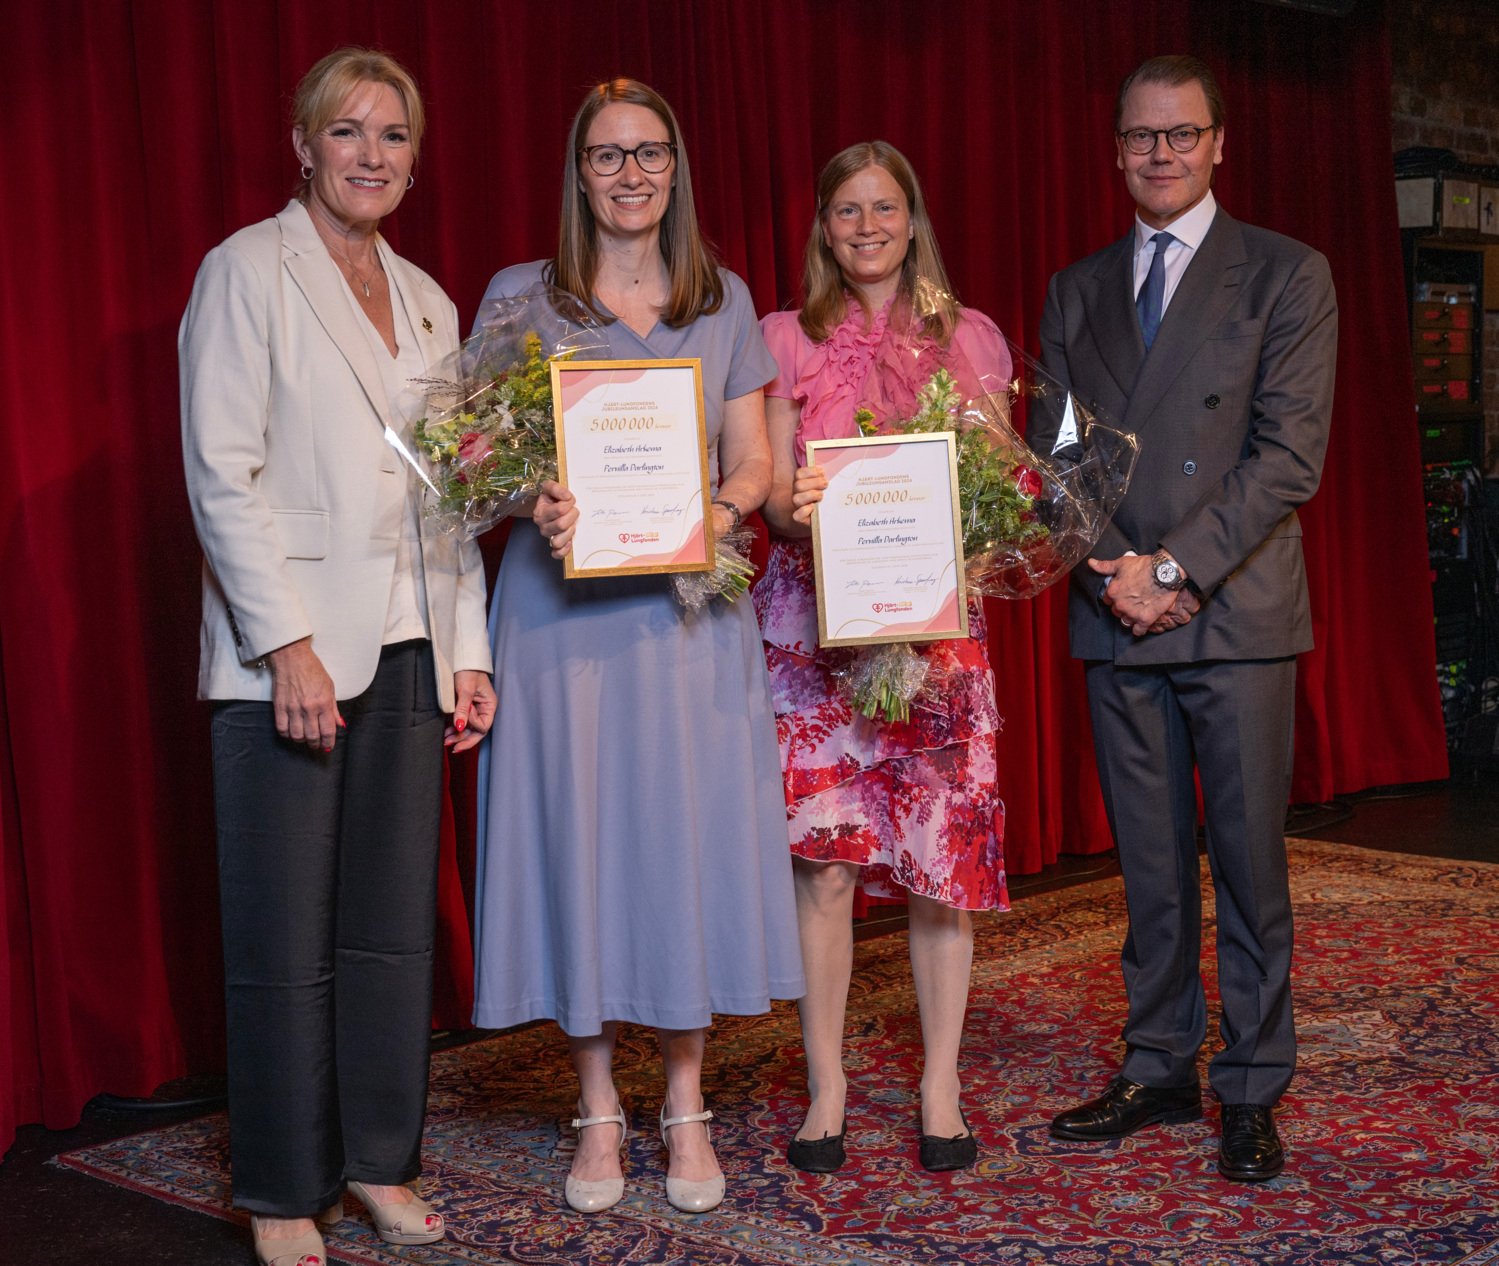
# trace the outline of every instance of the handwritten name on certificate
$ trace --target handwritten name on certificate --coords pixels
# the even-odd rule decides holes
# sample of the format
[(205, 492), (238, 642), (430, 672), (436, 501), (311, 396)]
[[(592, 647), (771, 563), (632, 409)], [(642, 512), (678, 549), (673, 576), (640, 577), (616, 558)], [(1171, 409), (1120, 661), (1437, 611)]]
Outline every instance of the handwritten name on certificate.
[(553, 361), (551, 368), (560, 480), (578, 500), (579, 520), (563, 567), (566, 578), (711, 570), (714, 564), (713, 526), (709, 506), (709, 473), (700, 360), (606, 361)]
[(807, 445), (808, 463), (821, 466), (830, 481), (812, 519), (820, 645), (827, 647), (896, 641), (919, 642), (968, 636), (955, 440), (951, 431), (916, 435), (811, 441)]

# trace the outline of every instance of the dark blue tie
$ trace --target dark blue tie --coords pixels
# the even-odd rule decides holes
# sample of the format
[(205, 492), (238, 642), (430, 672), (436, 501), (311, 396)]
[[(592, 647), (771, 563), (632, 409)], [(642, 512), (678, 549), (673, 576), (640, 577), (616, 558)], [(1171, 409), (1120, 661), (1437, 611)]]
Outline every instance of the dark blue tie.
[(1144, 344), (1148, 351), (1151, 347), (1158, 331), (1162, 317), (1165, 284), (1164, 269), (1164, 254), (1168, 245), (1176, 240), (1170, 233), (1162, 231), (1156, 233), (1150, 240), (1154, 247), (1146, 278), (1136, 299), (1136, 303)]

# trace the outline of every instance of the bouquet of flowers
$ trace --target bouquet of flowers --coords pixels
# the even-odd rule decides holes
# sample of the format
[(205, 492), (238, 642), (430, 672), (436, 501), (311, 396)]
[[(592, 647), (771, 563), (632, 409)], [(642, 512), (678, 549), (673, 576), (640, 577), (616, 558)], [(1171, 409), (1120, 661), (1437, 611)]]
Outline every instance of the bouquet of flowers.
[(597, 325), (561, 316), (568, 308), (549, 292), (539, 291), (494, 301), (484, 315), (480, 329), (463, 343), (446, 373), (424, 380), (429, 412), (414, 424), (413, 436), (427, 486), (427, 513), (447, 531), (476, 537), (513, 512), (558, 471), (550, 371), (551, 362), (580, 356), (607, 356), (608, 343)]
[[(894, 349), (876, 358), (876, 365), (932, 370), (916, 391), (913, 405), (894, 416), (879, 416), (878, 405), (858, 408), (854, 417), (862, 435), (955, 432), (966, 588), (971, 594), (1010, 599), (1032, 597), (1074, 568), (1092, 548), (1126, 491), (1138, 449), (1136, 438), (1101, 423), (1035, 361), (1006, 340), (1011, 375), (1003, 384), (975, 373), (956, 346), (934, 355), (930, 339), (909, 330), (893, 332)], [(854, 706), (869, 718), (906, 722), (912, 705), (940, 698), (942, 690), (919, 646), (898, 642), (860, 648), (842, 671), (842, 687)], [(1035, 455), (1018, 435), (1032, 408), (1058, 411), (1059, 450), (1046, 460)], [(886, 402), (895, 394), (888, 383), (869, 386), (869, 394)]]
[[(536, 495), (543, 481), (556, 478), (558, 467), (550, 366), (554, 360), (609, 358), (607, 336), (570, 298), (553, 290), (539, 290), (493, 301), (482, 316), (480, 329), (464, 342), (446, 372), (422, 381), (429, 411), (412, 426), (419, 470), (427, 489), (427, 513), (447, 532), (477, 537)], [(753, 533), (740, 531), (717, 538), (715, 567), (711, 572), (674, 574), (673, 591), (684, 607), (695, 611), (716, 595), (732, 601), (747, 591), (754, 572), (748, 556)]]

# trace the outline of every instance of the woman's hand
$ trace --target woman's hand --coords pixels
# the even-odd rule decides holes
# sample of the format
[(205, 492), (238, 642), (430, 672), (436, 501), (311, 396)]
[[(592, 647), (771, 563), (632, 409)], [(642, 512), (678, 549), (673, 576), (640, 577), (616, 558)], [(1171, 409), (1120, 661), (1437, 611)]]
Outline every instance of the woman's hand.
[(719, 540), (734, 530), (735, 516), (726, 508), (715, 503), (710, 507), (712, 516), (715, 540)]
[(444, 743), (454, 755), (477, 745), (490, 730), (496, 713), (497, 699), (488, 674), (474, 670), (460, 670), (454, 674), (455, 706), (452, 720), (445, 732)]
[(272, 705), (277, 733), (282, 737), (326, 753), (333, 751), (338, 728), (345, 724), (338, 711), (333, 682), (311, 645), (312, 638), (308, 637), (276, 649), (265, 656), (273, 675)]
[(546, 539), (554, 559), (564, 558), (572, 540), (579, 513), (574, 496), (567, 488), (555, 481), (548, 480), (543, 483), (535, 503), (533, 518), (542, 536)]
[(796, 469), (792, 484), (792, 519), (798, 523), (805, 525), (810, 523), (813, 506), (822, 500), (828, 481), (825, 474), (820, 466), (811, 465)]

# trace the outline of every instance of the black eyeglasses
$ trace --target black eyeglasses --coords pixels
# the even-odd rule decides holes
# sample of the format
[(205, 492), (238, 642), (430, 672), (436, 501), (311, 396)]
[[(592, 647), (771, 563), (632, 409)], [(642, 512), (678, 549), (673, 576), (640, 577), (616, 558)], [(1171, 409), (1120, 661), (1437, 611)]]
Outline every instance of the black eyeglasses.
[(579, 150), (595, 173), (604, 176), (616, 174), (623, 168), (626, 158), (633, 156), (640, 169), (649, 174), (657, 174), (666, 170), (671, 163), (675, 148), (672, 143), (663, 141), (645, 142), (629, 149), (613, 144), (603, 144), (585, 147)]
[(1203, 133), (1217, 130), (1215, 126), (1201, 127), (1180, 125), (1169, 129), (1155, 129), (1137, 128), (1116, 133), (1129, 152), (1138, 155), (1147, 155), (1155, 150), (1158, 137), (1165, 136), (1169, 148), (1178, 153), (1187, 153), (1195, 149)]

